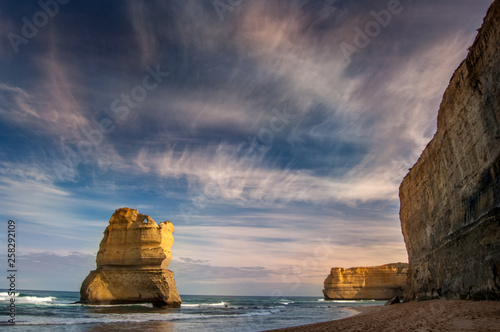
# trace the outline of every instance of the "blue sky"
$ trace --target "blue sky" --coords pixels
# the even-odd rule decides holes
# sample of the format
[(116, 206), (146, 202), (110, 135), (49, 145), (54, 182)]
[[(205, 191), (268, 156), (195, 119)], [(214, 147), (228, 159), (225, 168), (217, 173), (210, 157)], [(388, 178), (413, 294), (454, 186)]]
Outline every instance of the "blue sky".
[(321, 295), (322, 283), (332, 266), (376, 265), (407, 260), (399, 223), (398, 186), (436, 130), (436, 117), (442, 95), (454, 70), (465, 56), (492, 0), (388, 1), (283, 0), (112, 1), (43, 1), (3, 2), (0, 6), (0, 215), (6, 232), (8, 219), (17, 221), (19, 288), (36, 289), (78, 290), (87, 273), (95, 267), (95, 254), (111, 214), (119, 207), (135, 208), (159, 222), (170, 219), (175, 225), (172, 268), (180, 294), (287, 295)]

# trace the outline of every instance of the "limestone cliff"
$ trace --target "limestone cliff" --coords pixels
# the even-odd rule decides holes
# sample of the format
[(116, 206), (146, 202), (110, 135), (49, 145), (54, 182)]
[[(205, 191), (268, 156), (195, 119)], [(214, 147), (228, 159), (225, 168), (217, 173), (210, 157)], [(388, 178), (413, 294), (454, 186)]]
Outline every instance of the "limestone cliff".
[(496, 0), (491, 7), (467, 57), (455, 72), (445, 93), (439, 111), (437, 132), (400, 186), (400, 218), (410, 265), (405, 300), (421, 300), (441, 297), (471, 299), (500, 299), (500, 79), (500, 1)]
[(404, 263), (395, 263), (378, 266), (370, 267), (355, 267), (347, 269), (341, 268), (332, 268), (330, 273), (324, 282), (324, 288), (323, 292), (326, 300), (361, 300), (365, 299), (386, 300), (402, 293), (406, 282), (406, 276), (408, 264)]
[(122, 208), (115, 211), (110, 220), (108, 226), (105, 230), (96, 259), (97, 269), (91, 272), (83, 282), (80, 291), (82, 303), (99, 304), (116, 304), (149, 302), (158, 307), (180, 307), (181, 300), (177, 292), (173, 276), (173, 272), (167, 269), (172, 257), (170, 249), (174, 242), (172, 234), (174, 230), (173, 224), (168, 221), (158, 224), (149, 216), (141, 214), (137, 210)]

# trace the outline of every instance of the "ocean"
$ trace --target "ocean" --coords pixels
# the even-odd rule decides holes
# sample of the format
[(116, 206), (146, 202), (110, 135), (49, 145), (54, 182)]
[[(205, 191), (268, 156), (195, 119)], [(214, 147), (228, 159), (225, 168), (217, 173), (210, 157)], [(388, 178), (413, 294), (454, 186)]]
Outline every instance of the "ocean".
[[(172, 332), (197, 331), (243, 331), (248, 332), (287, 327), (345, 318), (356, 313), (355, 307), (381, 305), (383, 301), (325, 301), (319, 297), (307, 297), (223, 296), (180, 295), (183, 302), (181, 308), (169, 309), (157, 309), (148, 304), (124, 305), (104, 305), (100, 306), (76, 304), (79, 299), (79, 292), (47, 291), (26, 290), (19, 292), (15, 298), (15, 325), (9, 326), (9, 331), (53, 332), (58, 331), (139, 331), (143, 332), (152, 331)], [(0, 289), (0, 329), (4, 330), (9, 318), (9, 297), (7, 291)]]

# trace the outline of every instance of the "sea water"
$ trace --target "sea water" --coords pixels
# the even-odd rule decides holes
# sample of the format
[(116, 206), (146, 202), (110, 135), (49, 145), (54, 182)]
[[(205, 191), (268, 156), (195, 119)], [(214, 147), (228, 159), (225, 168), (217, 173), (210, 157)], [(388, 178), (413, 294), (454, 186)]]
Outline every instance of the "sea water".
[(8, 324), (10, 298), (5, 290), (0, 290), (0, 330), (8, 327), (10, 331), (76, 331), (161, 331), (165, 332), (204, 331), (257, 331), (301, 325), (344, 318), (356, 313), (356, 308), (361, 306), (382, 305), (381, 301), (325, 301), (319, 297), (298, 297), (219, 296), (181, 295), (182, 301), (181, 308), (163, 309), (154, 308), (149, 304), (121, 305), (85, 305), (76, 303), (79, 299), (79, 292), (45, 291), (28, 290), (19, 292), (15, 298), (15, 325)]

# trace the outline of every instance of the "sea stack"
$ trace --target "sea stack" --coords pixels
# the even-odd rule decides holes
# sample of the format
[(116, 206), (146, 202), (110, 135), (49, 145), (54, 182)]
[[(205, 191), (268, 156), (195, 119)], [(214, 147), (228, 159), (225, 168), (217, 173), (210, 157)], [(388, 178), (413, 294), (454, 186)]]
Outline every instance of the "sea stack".
[(181, 300), (176, 289), (173, 272), (167, 269), (172, 257), (170, 249), (174, 242), (173, 237), (174, 227), (171, 222), (165, 221), (158, 224), (148, 215), (141, 214), (136, 210), (124, 207), (116, 210), (109, 221), (109, 224), (105, 230), (96, 259), (97, 269), (90, 272), (82, 284), (80, 294), (82, 303), (95, 304), (114, 304), (151, 303), (156, 307), (180, 307)]
[(332, 268), (330, 273), (324, 282), (324, 286), (323, 293), (326, 300), (387, 300), (402, 294), (406, 283), (408, 263), (393, 263), (379, 266), (365, 267), (355, 267), (347, 269), (336, 267)]
[(438, 114), (437, 132), (400, 186), (400, 215), (402, 230), (409, 258), (409, 272), (408, 283), (405, 293), (405, 301), (441, 298), (453, 299), (500, 300), (500, 1), (496, 0), (490, 7), (483, 24), (466, 58), (455, 72), (445, 93)]

